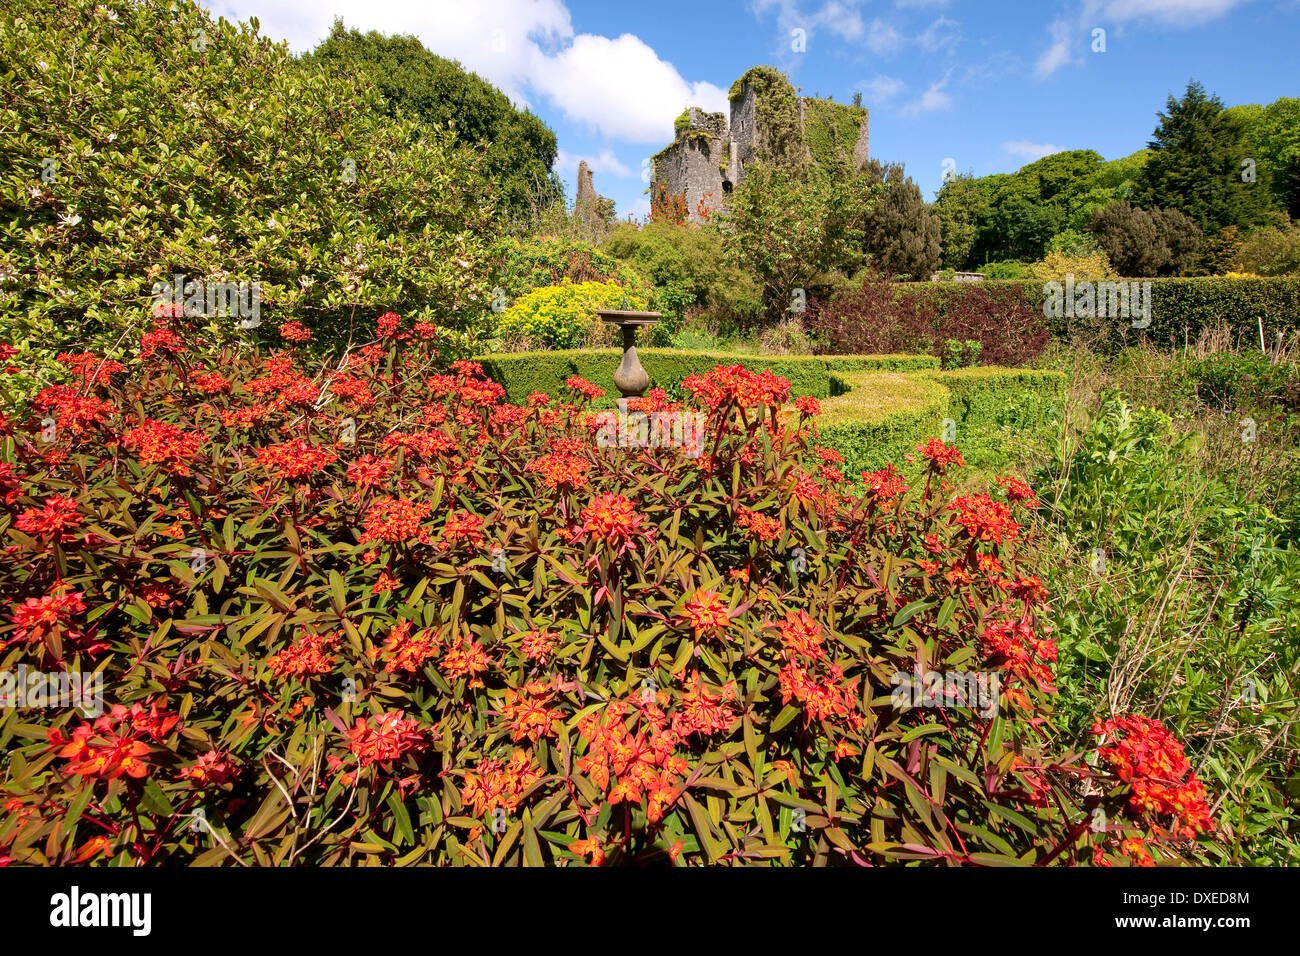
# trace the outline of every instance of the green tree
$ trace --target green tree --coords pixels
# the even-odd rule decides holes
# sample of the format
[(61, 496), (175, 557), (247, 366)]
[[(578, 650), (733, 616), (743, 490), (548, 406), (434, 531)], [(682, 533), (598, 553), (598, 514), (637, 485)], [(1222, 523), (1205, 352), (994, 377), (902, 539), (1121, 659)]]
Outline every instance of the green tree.
[(989, 206), (989, 197), (979, 181), (969, 174), (959, 174), (946, 179), (939, 190), (932, 208), (940, 224), (942, 264), (947, 268), (962, 270), (972, 264), (971, 257), (980, 223), (987, 214)]
[(1245, 130), (1244, 140), (1250, 158), (1255, 158), (1272, 189), (1275, 205), (1294, 219), (1300, 219), (1300, 98), (1282, 97), (1266, 106), (1250, 105), (1229, 108), (1228, 112), (1240, 120)]
[(1149, 144), (1150, 155), (1139, 179), (1136, 200), (1142, 206), (1180, 209), (1190, 216), (1204, 232), (1217, 232), (1229, 226), (1247, 227), (1265, 221), (1271, 198), (1267, 183), (1243, 181), (1243, 160), (1247, 159), (1242, 121), (1226, 111), (1221, 100), (1192, 80), (1181, 98), (1170, 97)]
[(1124, 276), (1139, 277), (1185, 273), (1194, 267), (1201, 251), (1202, 239), (1200, 230), (1190, 218), (1176, 210), (1159, 209), (1145, 210), (1120, 199), (1093, 213), (1089, 225), (1089, 232), (1096, 240), (1112, 265)]
[[(379, 93), (362, 79), (332, 76), (296, 63), (286, 45), (258, 36), (258, 23), (215, 19), (194, 3), (168, 0), (68, 0), (59, 4), (14, 0), (0, 16), (0, 56), (8, 77), (0, 114), (0, 270), (13, 275), (0, 304), (5, 338), (38, 350), (134, 343), (149, 320), (155, 285), (182, 271), (189, 280), (257, 283), (263, 319), (293, 317), (346, 336), (349, 316), (361, 311), (367, 323), (385, 309), (461, 326), (486, 297), (479, 271), (491, 222), (491, 198), (474, 153), (416, 122), (386, 117)], [(230, 333), (235, 321), (225, 316), (215, 330)]]
[(872, 258), (874, 264), (887, 274), (925, 280), (939, 267), (941, 256), (941, 227), (939, 218), (924, 201), (920, 189), (905, 173), (904, 164), (884, 164), (873, 158), (864, 169), (865, 180), (873, 186), (883, 186), (883, 191), (864, 221), (864, 249)]
[(370, 76), (383, 95), (390, 115), (408, 114), (434, 127), (454, 130), (457, 141), (483, 150), (488, 177), (498, 186), (501, 214), (516, 220), (525, 220), (562, 197), (561, 185), (552, 170), (557, 150), (555, 133), (529, 111), (518, 111), (499, 89), (474, 74), (465, 71), (459, 63), (433, 54), (414, 36), (391, 36), (345, 28), (341, 19), (336, 19), (329, 37), (303, 59), (345, 74), (362, 70)]
[(863, 176), (847, 182), (835, 182), (822, 173), (801, 178), (780, 167), (758, 162), (750, 167), (741, 185), (733, 192), (727, 210), (718, 217), (724, 248), (734, 264), (751, 272), (762, 286), (763, 317), (771, 323), (802, 307), (805, 294), (816, 278), (832, 269), (855, 266), (861, 261), (862, 228), (879, 187), (871, 187)]

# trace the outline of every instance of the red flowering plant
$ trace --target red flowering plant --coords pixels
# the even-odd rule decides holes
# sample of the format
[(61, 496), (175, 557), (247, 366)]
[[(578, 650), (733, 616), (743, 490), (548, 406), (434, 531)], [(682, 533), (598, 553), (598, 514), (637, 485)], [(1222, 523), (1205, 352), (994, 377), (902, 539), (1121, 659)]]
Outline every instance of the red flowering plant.
[[(1142, 721), (1100, 727), (1096, 755), (1060, 752), (1052, 715), (1054, 645), (1043, 623), (1044, 588), (1016, 557), (1031, 490), (1010, 479), (988, 494), (948, 498), (942, 472), (961, 467), (960, 453), (935, 441), (921, 449), (929, 470), (914, 488), (890, 468), (848, 485), (838, 455), (816, 445), (817, 402), (791, 397), (788, 381), (735, 367), (687, 379), (682, 408), (655, 394), (636, 406), (663, 416), (700, 410), (703, 430), (690, 441), (617, 448), (599, 441), (598, 389), (580, 379), (514, 407), (473, 362), (441, 363), (426, 334), (385, 314), (373, 341), (318, 369), (303, 368), (300, 351), (224, 352), (151, 332), (135, 359), (121, 366), (68, 362), (71, 377), (3, 410), (9, 426), (0, 439), (0, 668), (102, 673), (105, 699), (98, 715), (60, 707), (5, 709), (1, 857), (28, 864), (180, 862), (217, 865), (698, 863), (851, 864), (1115, 863), (1186, 858), (1214, 824), (1178, 742)], [(993, 696), (977, 705), (925, 675), (978, 673)], [(900, 697), (900, 676), (923, 675), (924, 694)]]

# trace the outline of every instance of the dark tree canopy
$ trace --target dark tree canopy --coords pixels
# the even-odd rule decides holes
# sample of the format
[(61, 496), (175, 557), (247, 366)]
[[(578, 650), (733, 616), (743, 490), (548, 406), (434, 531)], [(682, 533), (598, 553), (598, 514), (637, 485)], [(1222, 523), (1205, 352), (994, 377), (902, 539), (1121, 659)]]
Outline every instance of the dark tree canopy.
[(1243, 122), (1227, 110), (1220, 99), (1207, 93), (1197, 81), (1190, 81), (1182, 98), (1170, 96), (1149, 145), (1150, 156), (1139, 178), (1136, 199), (1145, 208), (1162, 207), (1180, 209), (1192, 218), (1204, 232), (1216, 232), (1230, 226), (1246, 227), (1264, 222), (1271, 202), (1271, 187), (1257, 176), (1253, 182), (1243, 180), (1243, 161), (1248, 160)]
[(1126, 277), (1144, 277), (1169, 274), (1180, 275), (1192, 270), (1198, 262), (1202, 245), (1202, 232), (1190, 218), (1177, 210), (1157, 208), (1149, 211), (1120, 200), (1094, 212), (1089, 223), (1089, 230), (1114, 268)]
[(500, 90), (455, 62), (432, 53), (414, 36), (391, 36), (345, 28), (341, 20), (336, 20), (329, 37), (303, 58), (346, 71), (365, 70), (383, 95), (393, 116), (403, 112), (432, 125), (454, 129), (459, 141), (484, 146), (486, 173), (498, 187), (499, 211), (508, 218), (525, 218), (559, 198), (563, 194), (552, 168), (557, 152), (556, 134), (531, 112), (517, 110)]
[(866, 218), (864, 230), (864, 251), (872, 256), (873, 264), (887, 274), (908, 276), (914, 279), (926, 279), (939, 266), (941, 257), (941, 228), (939, 218), (925, 202), (918, 186), (907, 176), (903, 165), (897, 163), (883, 164), (878, 160), (871, 160), (863, 171), (871, 185), (884, 185), (886, 189)]

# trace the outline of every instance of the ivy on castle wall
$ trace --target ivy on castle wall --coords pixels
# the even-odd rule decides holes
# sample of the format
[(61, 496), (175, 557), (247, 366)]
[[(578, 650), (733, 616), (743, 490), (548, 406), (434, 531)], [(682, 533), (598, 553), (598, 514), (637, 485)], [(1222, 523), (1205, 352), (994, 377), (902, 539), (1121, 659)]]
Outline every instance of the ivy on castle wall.
[(850, 175), (854, 172), (853, 152), (856, 145), (863, 120), (867, 117), (867, 109), (824, 99), (804, 98), (804, 139), (814, 162), (828, 171)]
[(747, 71), (733, 83), (728, 93), (729, 99), (734, 100), (740, 97), (747, 83), (755, 93), (756, 123), (761, 135), (756, 137), (755, 154), (760, 161), (769, 162), (800, 175), (806, 167), (807, 151), (800, 122), (799, 97), (785, 74), (772, 66), (756, 66)]

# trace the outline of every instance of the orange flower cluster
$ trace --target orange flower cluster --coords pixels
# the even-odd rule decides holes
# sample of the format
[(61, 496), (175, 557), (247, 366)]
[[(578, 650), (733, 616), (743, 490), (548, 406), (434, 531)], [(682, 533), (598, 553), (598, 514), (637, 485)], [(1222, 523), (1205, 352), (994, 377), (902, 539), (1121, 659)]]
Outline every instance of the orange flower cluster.
[(559, 635), (543, 629), (533, 629), (526, 633), (523, 638), (521, 648), (527, 659), (543, 662), (549, 659), (559, 640)]
[(178, 774), (178, 778), (187, 779), (201, 786), (217, 786), (232, 782), (239, 776), (239, 769), (229, 756), (214, 750), (201, 755), (193, 766), (182, 769)]
[(737, 525), (750, 531), (753, 536), (763, 542), (770, 542), (780, 539), (782, 532), (782, 526), (779, 520), (742, 508), (737, 517)]
[(941, 473), (951, 465), (964, 466), (964, 461), (959, 450), (954, 446), (946, 446), (940, 439), (931, 438), (925, 446), (917, 446), (917, 451), (930, 460)]
[(145, 776), (148, 770), (147, 759), (153, 751), (148, 743), (162, 741), (180, 721), (179, 716), (164, 711), (165, 699), (154, 699), (147, 712), (139, 702), (131, 706), (114, 705), (109, 714), (100, 716), (91, 723), (83, 722), (74, 730), (71, 738), (65, 737), (58, 728), (51, 728), (47, 734), (51, 748), (57, 751), (57, 756), (73, 762), (65, 769), (70, 773), (110, 780), (125, 774), (136, 779)]
[(291, 321), (282, 324), (279, 330), (279, 335), (287, 341), (294, 343), (305, 343), (311, 339), (311, 334), (309, 330), (299, 322), (295, 321)]
[(258, 451), (256, 458), (258, 465), (284, 480), (299, 480), (310, 477), (338, 459), (336, 454), (323, 448), (313, 445), (302, 439), (293, 439), (284, 443), (263, 448)]
[(369, 719), (358, 718), (352, 730), (348, 733), (350, 750), (358, 758), (359, 768), (364, 768), (374, 764), (388, 764), (399, 759), (405, 754), (419, 752), (427, 746), (427, 737), (417, 718), (407, 718), (401, 709), (383, 713), (372, 726)]
[(985, 629), (981, 637), (983, 647), (991, 662), (1023, 681), (1032, 681), (1049, 688), (1053, 686), (1054, 676), (1049, 664), (1057, 659), (1057, 648), (1052, 640), (1038, 637), (1031, 623), (1026, 620), (1014, 621), (996, 621)]
[(189, 379), (191, 385), (201, 394), (212, 395), (229, 393), (231, 386), (230, 382), (219, 373), (202, 370), (192, 370)]
[(461, 788), (461, 801), (473, 808), (473, 816), (480, 817), (487, 815), (500, 808), (509, 813), (514, 811), (520, 804), (526, 791), (544, 775), (542, 770), (533, 763), (532, 755), (526, 750), (517, 748), (507, 763), (492, 759), (481, 761), (474, 770), (465, 772), (465, 780)]
[(691, 627), (696, 638), (715, 635), (720, 636), (724, 633), (730, 623), (730, 611), (718, 593), (704, 590), (697, 590), (692, 597), (683, 607), (683, 621)]
[(60, 385), (44, 388), (33, 400), (34, 407), (39, 411), (53, 414), (58, 431), (66, 431), (76, 436), (81, 436), (93, 428), (103, 425), (117, 410), (115, 406), (92, 395), (83, 395), (75, 389)]
[(520, 741), (526, 738), (535, 743), (541, 737), (555, 736), (554, 725), (564, 719), (564, 712), (548, 708), (551, 696), (549, 681), (534, 681), (526, 684), (522, 693), (510, 688), (505, 689), (506, 699), (502, 707), (502, 717), (511, 728), (513, 741)]
[(693, 734), (703, 736), (727, 730), (737, 718), (729, 704), (738, 698), (734, 683), (729, 683), (722, 688), (719, 694), (711, 695), (705, 688), (701, 676), (694, 672), (687, 681), (687, 687), (680, 699), (678, 708), (671, 715), (671, 729), (676, 738), (683, 739)]
[(1039, 503), (1036, 499), (1034, 490), (1026, 483), (1013, 477), (999, 477), (995, 479), (1000, 486), (1002, 486), (1008, 500), (1014, 503), (1022, 503), (1027, 508), (1036, 508)]
[(204, 435), (185, 431), (175, 425), (147, 418), (142, 425), (127, 431), (123, 434), (123, 444), (135, 455), (142, 465), (161, 465), (165, 471), (178, 476), (187, 476), (191, 473), (188, 463), (196, 456), (204, 441)]
[(545, 485), (554, 488), (564, 487), (570, 490), (576, 490), (586, 485), (586, 474), (591, 466), (590, 460), (561, 452), (553, 452), (530, 461), (527, 467), (529, 471), (541, 474)]
[(643, 528), (643, 519), (636, 513), (632, 502), (618, 494), (610, 493), (596, 497), (582, 512), (582, 530), (618, 550), (625, 550), (639, 536), (649, 536), (653, 533)]
[(21, 643), (36, 644), (56, 636), (76, 642), (81, 636), (80, 631), (73, 625), (72, 618), (86, 610), (82, 592), (56, 592), (37, 598), (30, 598), (15, 608), (11, 620), (16, 626), (9, 643)]
[(605, 390), (574, 374), (565, 381), (566, 386), (579, 394), (587, 401), (592, 401), (605, 395)]
[(385, 497), (374, 501), (367, 510), (363, 518), (362, 542), (379, 542), (402, 543), (414, 538), (425, 544), (430, 542), (430, 532), (420, 524), (433, 508), (429, 503), (413, 503), (404, 499)]
[(454, 512), (448, 516), (444, 530), (443, 538), (450, 545), (455, 545), (462, 542), (472, 545), (480, 545), (483, 541), (482, 527), (483, 523), (483, 518), (462, 510)]
[(636, 717), (627, 720), (628, 704), (615, 701), (581, 719), (578, 727), (580, 739), (586, 743), (586, 754), (577, 761), (577, 769), (586, 774), (601, 791), (608, 789), (608, 804), (615, 805), (624, 801), (640, 804), (644, 795), (646, 802), (646, 817), (651, 823), (661, 820), (664, 810), (680, 796), (679, 781), (689, 770), (689, 761), (673, 754), (678, 738), (670, 730), (666, 716), (655, 705), (643, 706), (639, 712), (646, 728), (634, 730), (628, 724), (638, 721)]
[(78, 502), (73, 499), (58, 495), (52, 495), (43, 502), (41, 508), (29, 508), (19, 515), (16, 524), (19, 530), (49, 541), (59, 542), (75, 538), (69, 532), (82, 524)]
[(1098, 747), (1099, 755), (1131, 790), (1129, 805), (1133, 811), (1158, 826), (1157, 818), (1168, 818), (1172, 835), (1193, 839), (1200, 833), (1214, 830), (1215, 824), (1206, 801), (1205, 789), (1192, 770), (1181, 743), (1157, 720), (1135, 715), (1127, 715), (1094, 724), (1092, 733), (1111, 739), (1109, 744)]
[(909, 489), (902, 476), (890, 464), (884, 469), (873, 472), (861, 472), (862, 478), (875, 500), (881, 503), (886, 503), (901, 495)]
[(359, 488), (364, 489), (378, 486), (389, 474), (390, 466), (386, 460), (379, 459), (372, 455), (365, 455), (347, 467), (346, 474), (349, 480)]
[(986, 494), (958, 496), (948, 508), (956, 512), (956, 522), (964, 527), (967, 533), (976, 540), (1000, 545), (1017, 537), (1020, 526), (1013, 518), (1007, 505), (1002, 502), (995, 502)]
[(472, 640), (459, 640), (450, 647), (440, 663), (440, 671), (450, 683), (468, 675), (471, 679), (468, 686), (472, 688), (483, 686), (483, 681), (475, 675), (488, 670), (488, 660), (485, 649), (479, 644)]
[(372, 660), (382, 660), (384, 673), (417, 673), (426, 661), (436, 656), (440, 647), (440, 640), (435, 632), (424, 630), (413, 636), (411, 632), (412, 626), (411, 621), (402, 621), (392, 631), (381, 648), (371, 647), (368, 652)]
[(278, 678), (292, 677), (300, 679), (307, 676), (329, 674), (333, 668), (334, 662), (331, 652), (339, 645), (337, 635), (322, 635), (312, 630), (304, 630), (296, 641), (287, 648), (267, 659), (267, 665), (272, 674)]
[(733, 405), (745, 408), (761, 405), (774, 409), (788, 403), (790, 395), (790, 382), (765, 369), (762, 373), (754, 373), (740, 365), (725, 367), (720, 365), (704, 375), (693, 375), (684, 380), (683, 387), (705, 402), (711, 412)]

